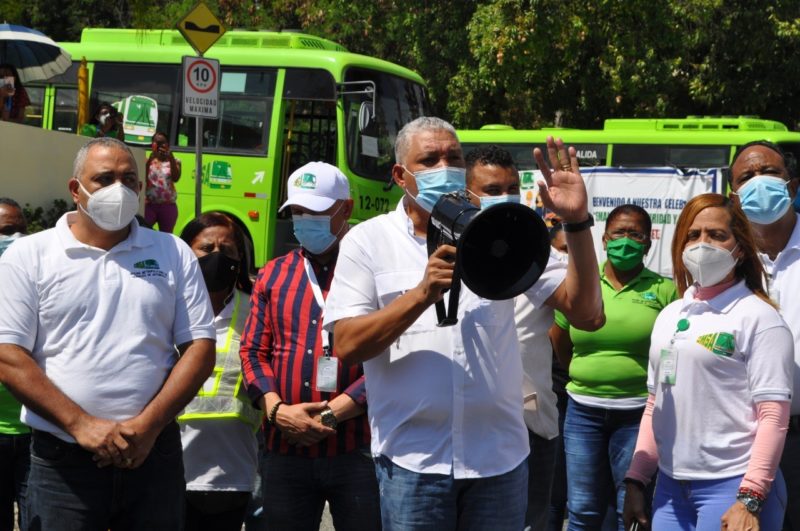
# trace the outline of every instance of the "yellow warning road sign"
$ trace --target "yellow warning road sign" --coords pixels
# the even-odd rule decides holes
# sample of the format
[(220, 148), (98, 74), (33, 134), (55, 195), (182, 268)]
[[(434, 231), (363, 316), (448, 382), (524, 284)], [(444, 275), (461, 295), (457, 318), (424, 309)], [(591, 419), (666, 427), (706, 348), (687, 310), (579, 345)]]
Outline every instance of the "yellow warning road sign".
[(200, 54), (204, 53), (227, 31), (223, 24), (204, 2), (200, 1), (178, 22), (177, 28), (191, 46)]

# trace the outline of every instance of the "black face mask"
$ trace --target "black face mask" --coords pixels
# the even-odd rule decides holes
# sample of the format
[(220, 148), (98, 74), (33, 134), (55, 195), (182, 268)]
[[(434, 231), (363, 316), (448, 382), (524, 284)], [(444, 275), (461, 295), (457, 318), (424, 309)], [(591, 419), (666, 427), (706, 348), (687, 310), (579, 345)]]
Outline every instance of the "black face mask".
[(206, 286), (210, 293), (230, 290), (233, 286), (238, 276), (240, 261), (231, 258), (220, 252), (213, 252), (199, 258), (198, 262), (203, 275)]

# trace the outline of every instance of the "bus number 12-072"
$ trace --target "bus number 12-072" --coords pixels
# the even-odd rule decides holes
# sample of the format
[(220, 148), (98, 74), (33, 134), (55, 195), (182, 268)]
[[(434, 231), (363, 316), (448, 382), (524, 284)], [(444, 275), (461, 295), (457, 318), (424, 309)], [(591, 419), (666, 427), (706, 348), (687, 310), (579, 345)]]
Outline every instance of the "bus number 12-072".
[(385, 213), (389, 211), (389, 199), (380, 197), (363, 196), (359, 196), (361, 209), (372, 210)]

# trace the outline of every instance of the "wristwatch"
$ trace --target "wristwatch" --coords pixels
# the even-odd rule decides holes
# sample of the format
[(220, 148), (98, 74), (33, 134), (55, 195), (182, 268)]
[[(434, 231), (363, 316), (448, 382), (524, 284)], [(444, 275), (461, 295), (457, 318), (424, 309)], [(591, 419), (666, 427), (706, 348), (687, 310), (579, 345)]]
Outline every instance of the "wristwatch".
[(574, 233), (575, 232), (579, 232), (589, 228), (594, 225), (594, 218), (591, 213), (590, 213), (585, 221), (576, 223), (569, 223), (563, 222), (562, 224), (564, 232)]
[(749, 512), (753, 514), (758, 515), (763, 507), (763, 500), (760, 499), (752, 495), (741, 493), (737, 495), (737, 500), (742, 503)]
[(338, 425), (338, 421), (335, 415), (332, 410), (328, 407), (321, 412), (320, 419), (322, 424), (327, 427), (334, 429), (336, 429)]

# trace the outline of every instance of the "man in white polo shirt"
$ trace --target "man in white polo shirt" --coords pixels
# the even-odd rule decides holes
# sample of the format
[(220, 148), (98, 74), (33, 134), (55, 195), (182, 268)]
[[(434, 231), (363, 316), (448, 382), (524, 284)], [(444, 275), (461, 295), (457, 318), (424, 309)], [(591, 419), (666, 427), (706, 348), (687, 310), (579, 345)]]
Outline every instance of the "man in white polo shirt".
[[(431, 209), (442, 194), (465, 189), (465, 161), (453, 126), (438, 118), (422, 117), (406, 125), (397, 136), (393, 178), (406, 194), (395, 211), (355, 226), (342, 241), (335, 278), (326, 304), (325, 329), (335, 329), (338, 355), (347, 363), (364, 362), (373, 450), (380, 488), (383, 529), (495, 529), (519, 531), (523, 526), (526, 505), (528, 436), (522, 413), (522, 369), (514, 318), (514, 302), (483, 300), (462, 285), (457, 326), (437, 327), (433, 305), (451, 285), (455, 247), (443, 245), (428, 258), (426, 236)], [(545, 204), (567, 220), (572, 256), (591, 274), (579, 276), (577, 266), (571, 261), (563, 287), (545, 278), (533, 288), (532, 299), (539, 306), (552, 297), (579, 321), (602, 324), (603, 312), (584, 184), (578, 170), (576, 154), (551, 138), (548, 142), (549, 157), (557, 171), (548, 169), (539, 150), (536, 156), (550, 191), (543, 193)]]
[(214, 367), (214, 318), (203, 279), (192, 251), (174, 236), (140, 228), (133, 218), (138, 208), (139, 184), (134, 156), (124, 144), (113, 138), (92, 139), (77, 155), (69, 188), (78, 210), (62, 215), (55, 228), (18, 240), (0, 260), (0, 381), (23, 403), (22, 420), (33, 429), (27, 499), (27, 526), (36, 529), (180, 529), (183, 522), (184, 485), (180, 437), (174, 416), (189, 402)]
[(800, 290), (800, 226), (797, 215), (791, 207), (798, 188), (796, 161), (791, 154), (785, 155), (779, 146), (765, 141), (758, 141), (744, 145), (737, 150), (728, 173), (731, 196), (741, 206), (751, 225), (768, 280), (768, 292), (793, 334), (795, 342), (794, 394), (792, 398), (790, 423), (781, 461), (781, 469), (786, 483), (788, 499), (785, 517), (784, 530), (800, 531), (800, 391), (800, 305), (797, 301), (797, 295)]

